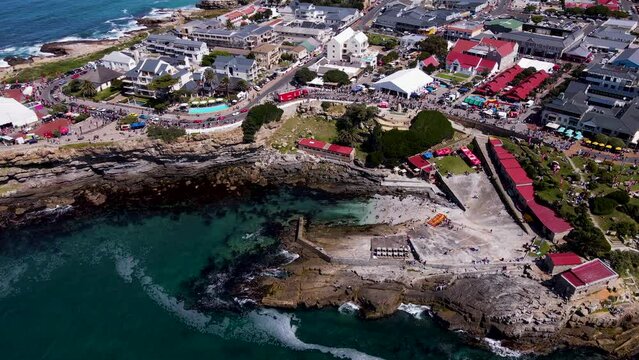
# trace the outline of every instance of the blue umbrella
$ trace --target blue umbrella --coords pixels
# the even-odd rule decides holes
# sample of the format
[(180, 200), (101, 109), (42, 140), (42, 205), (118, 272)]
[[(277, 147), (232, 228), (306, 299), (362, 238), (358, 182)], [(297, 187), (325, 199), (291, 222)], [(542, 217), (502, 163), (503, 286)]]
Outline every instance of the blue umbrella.
[(560, 127), (557, 131), (557, 132), (562, 133), (566, 130), (565, 127)]

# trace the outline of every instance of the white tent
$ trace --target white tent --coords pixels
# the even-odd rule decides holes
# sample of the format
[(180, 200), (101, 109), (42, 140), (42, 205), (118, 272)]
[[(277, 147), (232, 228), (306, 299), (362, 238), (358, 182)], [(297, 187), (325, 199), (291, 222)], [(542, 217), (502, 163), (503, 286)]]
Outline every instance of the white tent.
[(417, 68), (410, 68), (412, 69), (400, 70), (374, 83), (372, 87), (377, 90), (382, 90), (382, 89), (404, 94), (408, 97), (413, 93), (415, 93), (433, 82), (433, 78)]
[(526, 58), (521, 58), (517, 64), (523, 69), (527, 68), (532, 67), (539, 71), (543, 70), (548, 73), (552, 73), (555, 65), (554, 63)]
[(37, 122), (38, 118), (34, 111), (26, 107), (14, 99), (10, 98), (4, 98), (0, 97), (0, 126), (11, 125), (15, 127), (20, 127)]

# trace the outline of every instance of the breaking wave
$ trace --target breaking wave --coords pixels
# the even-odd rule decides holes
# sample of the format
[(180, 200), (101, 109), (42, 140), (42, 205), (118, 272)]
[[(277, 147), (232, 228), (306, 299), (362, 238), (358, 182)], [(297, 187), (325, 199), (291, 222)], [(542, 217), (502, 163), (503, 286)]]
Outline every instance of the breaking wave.
[(402, 303), (398, 308), (398, 310), (405, 312), (411, 315), (417, 319), (423, 319), (423, 313), (429, 311), (430, 307), (424, 305), (420, 305), (412, 304), (411, 303), (407, 304)]
[(492, 352), (497, 355), (501, 357), (508, 358), (518, 358), (522, 356), (522, 353), (508, 348), (502, 345), (501, 341), (488, 338), (484, 338), (483, 340), (489, 347)]
[(350, 315), (355, 314), (360, 310), (360, 306), (352, 302), (347, 302), (339, 306), (338, 310), (341, 314)]

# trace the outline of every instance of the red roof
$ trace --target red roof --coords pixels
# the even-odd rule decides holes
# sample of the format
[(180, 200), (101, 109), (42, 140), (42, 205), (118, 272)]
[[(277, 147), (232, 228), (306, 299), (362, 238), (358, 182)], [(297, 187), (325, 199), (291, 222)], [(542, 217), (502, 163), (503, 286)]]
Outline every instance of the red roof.
[(492, 147), (501, 146), (503, 145), (502, 141), (498, 138), (489, 138), (489, 142), (494, 146)]
[(431, 65), (435, 67), (439, 67), (440, 66), (440, 62), (439, 61), (435, 55), (431, 55), (431, 56), (427, 58), (422, 61), (422, 66), (427, 67)]
[(528, 177), (524, 169), (520, 167), (513, 168), (506, 168), (504, 169), (507, 175), (516, 186), (523, 185), (529, 185), (533, 183), (533, 180)]
[(478, 56), (452, 51), (451, 51), (446, 58), (447, 64), (451, 64), (454, 62), (458, 62), (462, 68), (474, 68), (478, 70), (485, 70), (492, 71), (497, 63), (491, 60), (485, 59)]
[(320, 150), (324, 149), (326, 147), (327, 143), (318, 140), (306, 138), (302, 138), (304, 139), (299, 140), (298, 144), (304, 146)]
[(58, 119), (51, 121), (37, 127), (33, 132), (34, 133), (41, 137), (45, 137), (45, 135), (51, 135), (55, 130), (61, 131), (62, 128), (67, 128), (71, 125), (71, 121), (67, 119)]
[(545, 71), (541, 70), (532, 75), (520, 83), (505, 95), (505, 97), (517, 100), (523, 100), (527, 99), (528, 95), (535, 89), (545, 81), (549, 76)]
[(516, 189), (524, 200), (527, 203), (534, 200), (534, 189), (533, 185), (525, 185), (517, 187), (516, 188)]
[(576, 287), (587, 285), (610, 278), (616, 277), (617, 273), (597, 258), (583, 264), (577, 266), (563, 273), (562, 276), (571, 284)]
[(582, 263), (581, 257), (572, 252), (568, 252), (564, 253), (552, 253), (547, 255), (555, 266), (579, 265)]
[(476, 89), (481, 93), (486, 93), (495, 94), (502, 90), (509, 83), (514, 79), (516, 75), (517, 75), (523, 71), (523, 69), (517, 65), (515, 65), (499, 74), (489, 82), (484, 84), (480, 88)]
[(431, 167), (431, 166), (430, 162), (424, 159), (421, 155), (422, 154), (418, 154), (412, 156), (408, 158), (408, 161), (412, 166), (421, 170), (427, 169), (427, 168)]
[(501, 164), (503, 168), (507, 169), (516, 168), (521, 168), (521, 166), (518, 161), (514, 158), (511, 158), (507, 159), (500, 159)]
[(22, 89), (9, 89), (4, 91), (2, 95), (7, 98), (11, 98), (21, 103), (25, 102), (28, 98), (22, 93)]
[(351, 154), (354, 150), (354, 148), (346, 146), (336, 145), (337, 144), (332, 144), (328, 147), (328, 151), (343, 155), (350, 156)]
[(567, 222), (563, 219), (557, 216), (551, 209), (539, 204), (534, 200), (528, 202), (528, 206), (530, 210), (533, 214), (547, 229), (556, 234), (566, 232), (571, 230), (572, 226)]
[(509, 151), (502, 147), (494, 147), (493, 149), (498, 159), (502, 160), (503, 159), (511, 159), (515, 158), (515, 156), (509, 152)]
[(495, 48), (496, 50), (502, 57), (507, 56), (513, 52), (515, 48), (515, 43), (513, 42), (495, 39), (487, 38), (482, 38), (479, 43), (483, 45), (488, 45)]

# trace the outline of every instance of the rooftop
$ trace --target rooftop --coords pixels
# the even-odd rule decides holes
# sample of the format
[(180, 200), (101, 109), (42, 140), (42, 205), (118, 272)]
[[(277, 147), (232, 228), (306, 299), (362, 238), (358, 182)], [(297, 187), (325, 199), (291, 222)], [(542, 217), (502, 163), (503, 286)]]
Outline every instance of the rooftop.
[(568, 252), (564, 253), (551, 253), (546, 255), (552, 262), (554, 266), (578, 265), (582, 264), (582, 259), (576, 254), (572, 252)]
[(561, 274), (562, 277), (575, 287), (587, 286), (599, 281), (615, 278), (619, 275), (608, 266), (604, 262), (597, 258), (577, 266)]

